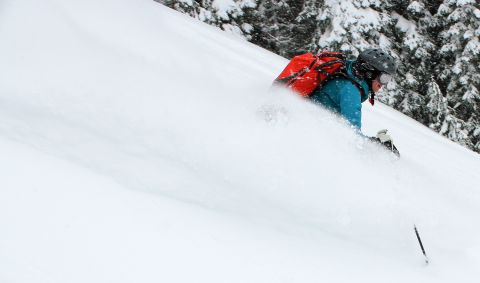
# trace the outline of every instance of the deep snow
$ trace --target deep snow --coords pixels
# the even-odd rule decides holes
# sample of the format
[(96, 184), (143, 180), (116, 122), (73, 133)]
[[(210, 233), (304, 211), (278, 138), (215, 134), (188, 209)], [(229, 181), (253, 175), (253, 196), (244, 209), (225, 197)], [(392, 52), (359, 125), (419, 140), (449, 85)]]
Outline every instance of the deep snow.
[[(0, 158), (0, 282), (352, 282), (476, 282), (480, 276), (480, 227), (479, 156), (445, 139), (416, 122), (379, 103), (374, 107), (364, 104), (364, 133), (374, 135), (378, 129), (388, 128), (403, 156), (397, 162), (382, 150), (358, 137), (340, 118), (286, 91), (269, 91), (270, 82), (285, 65), (286, 60), (149, 0), (71, 0), (67, 1), (3, 0), (0, 4)], [(414, 222), (419, 228), (432, 264), (425, 266), (413, 230)]]

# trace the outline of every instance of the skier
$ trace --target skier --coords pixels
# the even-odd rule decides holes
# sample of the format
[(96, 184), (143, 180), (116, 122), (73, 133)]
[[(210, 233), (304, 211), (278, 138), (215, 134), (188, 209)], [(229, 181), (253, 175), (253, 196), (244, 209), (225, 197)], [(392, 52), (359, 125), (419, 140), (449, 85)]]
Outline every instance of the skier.
[[(369, 49), (360, 53), (356, 60), (344, 60), (344, 54), (333, 52), (322, 52), (315, 57), (308, 53), (294, 58), (275, 81), (276, 84), (285, 85), (305, 97), (309, 98), (314, 102), (322, 105), (328, 109), (341, 115), (361, 133), (361, 104), (370, 97), (370, 103), (374, 105), (374, 95), (391, 80), (396, 71), (396, 63), (392, 56), (380, 49)], [(386, 130), (381, 130), (372, 140), (381, 144), (399, 156), (398, 152)]]
[[(360, 132), (361, 128), (361, 113), (362, 103), (367, 100), (370, 92), (370, 102), (373, 104), (375, 94), (383, 88), (392, 78), (396, 71), (395, 59), (381, 49), (369, 49), (361, 52), (355, 61), (347, 60), (345, 64), (345, 71), (346, 77), (340, 76), (335, 77), (315, 89), (309, 97), (313, 101), (320, 104), (333, 111), (340, 114), (352, 125)], [(378, 132), (377, 136), (372, 138), (375, 141), (380, 143), (396, 154), (399, 155), (391, 137), (387, 134), (387, 130), (382, 130)]]

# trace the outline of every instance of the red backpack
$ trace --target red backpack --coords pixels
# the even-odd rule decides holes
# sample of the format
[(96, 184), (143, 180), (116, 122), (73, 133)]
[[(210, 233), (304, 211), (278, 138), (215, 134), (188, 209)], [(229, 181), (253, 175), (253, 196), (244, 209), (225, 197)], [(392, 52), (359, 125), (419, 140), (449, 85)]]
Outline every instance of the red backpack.
[[(348, 77), (342, 72), (345, 65), (346, 56), (342, 53), (325, 51), (318, 54), (316, 56), (310, 53), (306, 53), (301, 55), (295, 56), (276, 79), (274, 80), (274, 84), (280, 84), (292, 89), (303, 97), (308, 97), (319, 86), (334, 75), (340, 75), (344, 77)], [(360, 88), (359, 86), (360, 91), (364, 91)]]

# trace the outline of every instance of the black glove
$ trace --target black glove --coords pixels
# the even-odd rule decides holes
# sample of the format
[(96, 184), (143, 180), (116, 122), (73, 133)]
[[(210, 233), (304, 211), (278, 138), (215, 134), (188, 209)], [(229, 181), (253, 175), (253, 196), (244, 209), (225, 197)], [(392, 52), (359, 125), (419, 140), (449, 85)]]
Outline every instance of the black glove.
[(400, 154), (398, 150), (393, 143), (393, 141), (391, 137), (387, 134), (387, 130), (385, 129), (383, 130), (381, 130), (378, 132), (376, 137), (371, 137), (372, 140), (380, 144), (390, 151), (392, 152), (399, 157), (400, 157)]

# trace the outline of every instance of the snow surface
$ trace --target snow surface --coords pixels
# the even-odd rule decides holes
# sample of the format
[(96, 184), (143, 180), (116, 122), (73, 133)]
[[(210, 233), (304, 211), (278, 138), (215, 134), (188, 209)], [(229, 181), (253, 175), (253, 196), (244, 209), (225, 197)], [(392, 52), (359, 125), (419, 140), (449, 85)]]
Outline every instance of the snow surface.
[[(0, 173), (0, 282), (386, 282), (477, 282), (480, 277), (480, 174), (480, 156), (453, 143), (385, 105), (363, 106), (364, 132), (373, 136), (379, 129), (388, 128), (403, 156), (398, 161), (376, 146), (358, 137), (342, 120), (327, 111), (283, 90), (269, 91), (270, 82), (286, 64), (286, 60), (228, 34), (148, 0), (3, 0), (0, 4)], [(413, 231), (414, 222), (419, 229), (432, 264), (426, 267)]]

